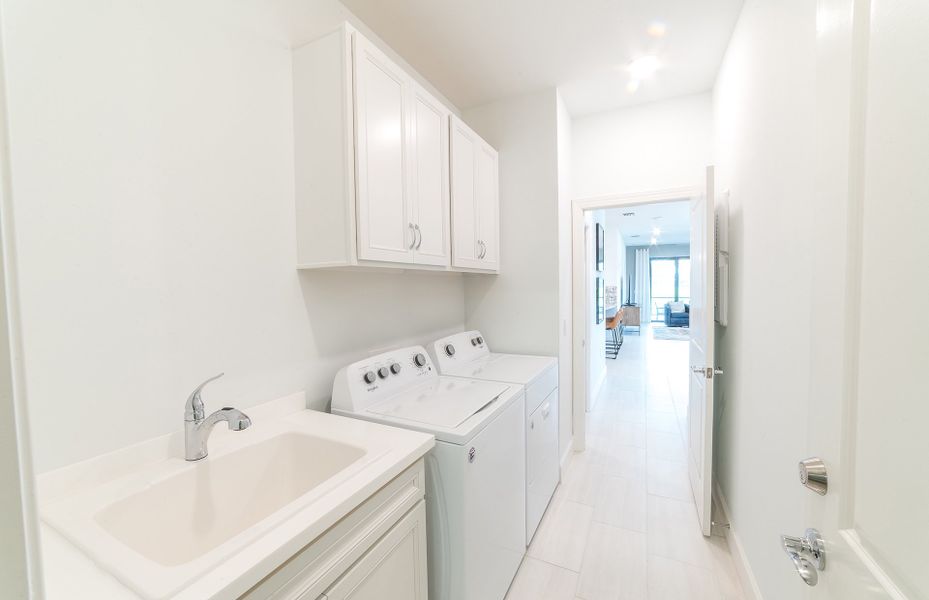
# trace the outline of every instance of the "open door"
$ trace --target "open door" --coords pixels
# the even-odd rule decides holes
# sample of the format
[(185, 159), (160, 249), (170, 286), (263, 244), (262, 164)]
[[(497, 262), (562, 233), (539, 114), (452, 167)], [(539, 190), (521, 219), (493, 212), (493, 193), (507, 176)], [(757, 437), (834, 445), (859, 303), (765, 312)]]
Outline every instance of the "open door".
[(714, 324), (714, 257), (715, 253), (714, 216), (714, 166), (706, 169), (706, 189), (704, 194), (691, 200), (690, 220), (691, 228), (691, 288), (689, 353), (691, 369), (689, 384), (689, 399), (687, 417), (688, 471), (700, 523), (704, 535), (709, 536), (711, 531), (712, 458), (713, 397), (714, 377), (717, 373), (714, 352), (715, 333)]
[[(926, 191), (926, 166), (929, 159), (929, 79), (911, 75), (929, 70), (929, 5), (923, 0), (873, 0), (861, 10), (855, 3), (854, 24), (844, 22), (821, 43), (840, 48), (836, 38), (860, 35), (861, 48), (848, 81), (837, 79), (823, 93), (819, 157), (841, 161), (817, 189), (817, 200), (825, 201), (815, 223), (825, 240), (848, 238), (845, 248), (812, 247), (810, 253), (823, 254), (814, 273), (811, 400), (807, 434), (800, 479), (806, 486), (807, 513), (783, 539), (783, 576), (801, 575), (810, 600), (916, 600), (929, 598), (929, 468), (925, 462), (929, 453), (926, 370), (929, 363), (928, 324), (924, 315), (897, 321), (898, 307), (923, 307), (929, 294), (926, 261), (929, 251), (925, 228), (929, 215)], [(836, 107), (849, 102), (849, 91), (862, 112), (836, 111)], [(829, 131), (845, 132), (850, 120), (855, 134), (849, 137), (827, 135)], [(863, 72), (868, 74), (864, 85), (855, 85)], [(821, 542), (821, 554), (810, 551)], [(793, 579), (798, 589), (804, 588), (800, 579)]]

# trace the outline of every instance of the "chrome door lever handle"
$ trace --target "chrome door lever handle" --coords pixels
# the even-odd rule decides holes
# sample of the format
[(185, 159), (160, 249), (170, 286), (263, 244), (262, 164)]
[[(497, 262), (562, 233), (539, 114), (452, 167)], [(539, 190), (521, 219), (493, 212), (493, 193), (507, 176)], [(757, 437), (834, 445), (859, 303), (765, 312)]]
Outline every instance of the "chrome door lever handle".
[(826, 565), (825, 550), (825, 545), (819, 532), (815, 529), (809, 528), (802, 537), (781, 535), (781, 545), (785, 552), (792, 561), (800, 576), (807, 585), (814, 586), (818, 583), (818, 571), (823, 571)]

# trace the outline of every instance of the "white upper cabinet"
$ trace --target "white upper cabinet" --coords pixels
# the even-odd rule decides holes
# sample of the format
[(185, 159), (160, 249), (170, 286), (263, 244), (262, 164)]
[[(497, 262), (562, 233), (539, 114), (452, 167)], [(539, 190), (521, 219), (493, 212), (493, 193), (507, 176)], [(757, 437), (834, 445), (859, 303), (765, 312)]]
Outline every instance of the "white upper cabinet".
[(412, 222), (413, 218), (408, 187), (409, 160), (406, 135), (409, 125), (409, 84), (407, 76), (385, 56), (365, 39), (357, 35), (354, 46), (356, 147), (358, 259), (406, 263), (412, 262), (416, 239)]
[(411, 88), (410, 148), (412, 157), (410, 196), (411, 221), (415, 235), (414, 260), (417, 264), (447, 266), (451, 265), (450, 254), (449, 153), (448, 128), (449, 110), (417, 84), (412, 83)]
[(457, 117), (451, 116), (451, 190), (453, 250), (452, 265), (459, 268), (484, 270), (496, 272), (499, 268), (499, 236), (498, 153)]
[[(381, 266), (438, 270), (496, 270), (498, 262), (497, 153), (456, 119), (462, 132), (468, 132), (468, 157), (450, 155), (450, 133), (451, 111), (358, 32), (345, 23), (339, 30), (294, 51), (294, 107), (296, 222), (298, 268), (363, 267)], [(450, 172), (457, 169), (467, 173), (459, 184), (458, 196), (470, 198), (471, 207), (459, 228), (460, 203), (452, 216)]]

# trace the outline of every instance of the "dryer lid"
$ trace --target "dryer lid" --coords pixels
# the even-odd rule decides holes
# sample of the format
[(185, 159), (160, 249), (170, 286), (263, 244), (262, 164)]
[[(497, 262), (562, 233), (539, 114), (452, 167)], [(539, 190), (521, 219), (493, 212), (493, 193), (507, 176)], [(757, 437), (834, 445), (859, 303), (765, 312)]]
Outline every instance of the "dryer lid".
[(428, 426), (450, 429), (456, 428), (469, 418), (501, 396), (510, 387), (505, 384), (483, 381), (440, 377), (435, 380), (392, 397), (368, 408), (368, 412), (382, 416), (414, 422)]

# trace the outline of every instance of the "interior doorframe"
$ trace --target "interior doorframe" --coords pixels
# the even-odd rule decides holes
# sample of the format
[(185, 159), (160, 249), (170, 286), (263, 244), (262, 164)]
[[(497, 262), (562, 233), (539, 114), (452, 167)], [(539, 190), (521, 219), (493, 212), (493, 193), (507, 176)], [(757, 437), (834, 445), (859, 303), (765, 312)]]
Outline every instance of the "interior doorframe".
[(587, 382), (589, 370), (587, 340), (588, 323), (591, 309), (587, 300), (586, 276), (586, 252), (584, 218), (585, 212), (595, 210), (627, 207), (641, 205), (677, 201), (698, 196), (706, 191), (699, 186), (683, 187), (576, 199), (572, 201), (571, 216), (572, 240), (572, 366), (573, 382), (572, 399), (573, 447), (575, 452), (583, 452), (586, 448), (586, 408), (590, 402)]

